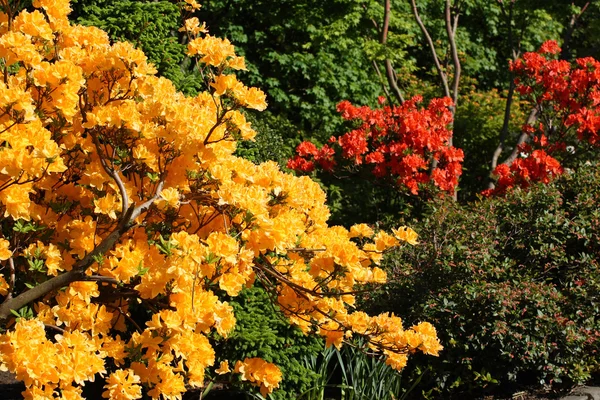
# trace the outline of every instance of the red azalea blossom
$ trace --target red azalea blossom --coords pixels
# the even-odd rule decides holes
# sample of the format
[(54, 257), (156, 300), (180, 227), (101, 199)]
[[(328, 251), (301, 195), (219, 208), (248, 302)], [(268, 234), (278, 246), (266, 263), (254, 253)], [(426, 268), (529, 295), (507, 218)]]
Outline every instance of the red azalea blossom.
[[(336, 108), (344, 119), (361, 122), (359, 127), (338, 137), (331, 137), (328, 141), (332, 147), (324, 146), (320, 151), (303, 143), (296, 150), (296, 156), (288, 162), (288, 167), (300, 172), (312, 172), (299, 159), (318, 165), (321, 169), (331, 172), (335, 168), (368, 168), (376, 178), (389, 177), (414, 194), (419, 194), (419, 185), (429, 182), (444, 191), (453, 192), (462, 172), (463, 151), (447, 145), (453, 133), (447, 128), (452, 122), (452, 114), (449, 109), (453, 104), (450, 98), (433, 99), (427, 108), (419, 107), (423, 97), (416, 96), (399, 106), (386, 106), (376, 110), (365, 106), (358, 107), (353, 105), (348, 101), (341, 101)], [(434, 171), (429, 171), (433, 159), (437, 160), (437, 166)], [(385, 104), (385, 98), (380, 97), (378, 101), (380, 105)], [(320, 153), (327, 147), (326, 155)]]
[(532, 138), (532, 145), (521, 145), (518, 149), (522, 156), (509, 165), (499, 165), (493, 173), (497, 178), (496, 189), (483, 191), (484, 195), (502, 194), (512, 187), (526, 187), (535, 182), (547, 183), (555, 177), (563, 173), (563, 168), (559, 160), (569, 160), (568, 144), (574, 150), (578, 143), (584, 141), (593, 146), (600, 146), (600, 62), (590, 57), (578, 59), (572, 64), (566, 61), (554, 59), (561, 50), (555, 41), (548, 41), (543, 44), (538, 52), (525, 53), (522, 58), (509, 65), (516, 76), (515, 82), (517, 91), (531, 100), (538, 108), (538, 128), (527, 124), (521, 130)]

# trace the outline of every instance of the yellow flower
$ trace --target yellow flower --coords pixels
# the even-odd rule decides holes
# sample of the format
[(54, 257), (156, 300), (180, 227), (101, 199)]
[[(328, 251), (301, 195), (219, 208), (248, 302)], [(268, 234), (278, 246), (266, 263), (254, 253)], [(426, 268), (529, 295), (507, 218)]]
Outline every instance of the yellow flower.
[(249, 108), (254, 109), (261, 111), (265, 110), (267, 106), (266, 98), (266, 94), (262, 90), (252, 87), (247, 90), (244, 94), (238, 97), (238, 100), (244, 105)]
[(234, 57), (235, 55), (234, 47), (228, 39), (221, 39), (208, 35), (204, 36), (206, 37), (193, 39), (188, 45), (188, 55), (192, 56), (197, 55), (201, 56), (200, 61), (206, 64), (214, 66), (219, 66), (226, 61), (228, 57)]
[(384, 251), (388, 249), (397, 245), (399, 241), (395, 237), (383, 231), (380, 231), (375, 235), (374, 240), (375, 246), (377, 251)]
[(132, 400), (142, 398), (141, 378), (131, 369), (124, 370), (120, 369), (112, 373), (108, 378), (104, 387), (107, 390), (103, 392), (102, 397), (113, 400)]
[(31, 220), (30, 211), (30, 207), (31, 201), (28, 195), (34, 191), (31, 184), (25, 184), (23, 185), (13, 185), (0, 191), (0, 202), (4, 204), (6, 209), (3, 217), (11, 216), (15, 220), (20, 219)]
[(95, 199), (94, 202), (95, 207), (94, 212), (102, 214), (107, 215), (112, 219), (117, 219), (116, 212), (120, 210), (121, 206), (120, 202), (114, 194), (108, 193), (107, 195), (99, 199)]
[(0, 260), (8, 260), (11, 256), (12, 258), (12, 251), (8, 248), (10, 247), (10, 243), (8, 240), (4, 239), (0, 239)]
[(404, 226), (397, 229), (393, 229), (392, 231), (396, 237), (400, 240), (404, 241), (412, 245), (415, 245), (419, 243), (417, 241), (418, 235), (414, 230), (409, 227)]
[(180, 28), (179, 31), (181, 32), (185, 31), (189, 32), (194, 35), (196, 35), (199, 33), (207, 33), (208, 31), (206, 28), (206, 24), (203, 22), (201, 27), (197, 17), (191, 17), (193, 18), (186, 19), (184, 23), (184, 27)]
[(237, 258), (239, 251), (239, 245), (236, 239), (224, 233), (220, 232), (212, 232), (206, 240), (208, 246), (208, 250), (216, 256), (223, 258), (227, 262), (231, 264), (236, 264)]
[(247, 70), (245, 62), (245, 58), (241, 56), (236, 56), (238, 57), (233, 57), (232, 59), (228, 60), (227, 65), (229, 67), (236, 70)]
[(172, 188), (163, 189), (160, 194), (160, 198), (165, 201), (168, 206), (174, 208), (178, 207), (179, 205), (180, 199), (180, 195), (179, 191), (175, 188), (170, 187)]
[(222, 375), (231, 372), (228, 361), (226, 360), (221, 362), (219, 368), (215, 370), (216, 373), (220, 375)]
[(373, 229), (371, 228), (366, 224), (354, 224), (350, 229), (350, 236), (351, 238), (356, 237), (372, 237), (374, 233)]
[(31, 36), (36, 36), (49, 41), (53, 39), (53, 32), (46, 20), (44, 16), (40, 11), (36, 10), (30, 13), (25, 10), (18, 15), (14, 22), (14, 29), (15, 29)]
[(239, 83), (234, 75), (219, 75), (215, 77), (215, 82), (211, 83), (211, 87), (215, 88), (215, 94), (220, 95), (224, 94), (228, 90), (236, 87)]
[(189, 11), (197, 10), (201, 8), (201, 5), (194, 0), (184, 0), (187, 5), (186, 4), (186, 9)]
[(280, 370), (276, 365), (267, 362), (259, 358), (246, 358), (243, 362), (237, 361), (235, 367), (235, 372), (242, 374), (242, 380), (247, 380), (260, 387), (261, 395), (266, 397), (268, 393), (271, 393), (275, 388), (279, 387), (279, 383), (283, 377)]
[(6, 281), (3, 275), (4, 274), (0, 274), (0, 295), (2, 296), (6, 296), (10, 287)]

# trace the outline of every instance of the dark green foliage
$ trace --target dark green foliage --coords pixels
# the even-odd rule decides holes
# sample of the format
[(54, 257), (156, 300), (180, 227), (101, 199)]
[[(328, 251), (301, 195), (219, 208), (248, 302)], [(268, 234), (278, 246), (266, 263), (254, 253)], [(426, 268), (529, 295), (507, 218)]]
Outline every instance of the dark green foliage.
[[(460, 99), (454, 124), (455, 146), (462, 149), (466, 155), (459, 187), (459, 198), (462, 202), (475, 200), (476, 196), (486, 185), (490, 174), (492, 156), (498, 144), (498, 137), (504, 121), (504, 109), (506, 101), (506, 91), (501, 93), (494, 89), (486, 92), (476, 90), (475, 85), (471, 85)], [(507, 145), (511, 147), (504, 154), (509, 154), (513, 144), (517, 142), (521, 127), (526, 119), (531, 106), (515, 97), (511, 110), (511, 116), (509, 125)]]
[(283, 131), (282, 136), (286, 138), (299, 138), (298, 130), (313, 138), (326, 139), (342, 122), (335, 110), (336, 104), (343, 99), (350, 99), (361, 104), (373, 103), (381, 92), (381, 86), (374, 73), (368, 51), (376, 51), (377, 34), (368, 18), (374, 3), (378, 7), (378, 2), (360, 2), (353, 0), (319, 1), (315, 0), (295, 1), (234, 0), (230, 1), (210, 1), (201, 9), (201, 19), (207, 21), (212, 33), (230, 38), (246, 58), (249, 71), (240, 75), (244, 81), (253, 86), (258, 86), (267, 92), (270, 110), (279, 117), (284, 117), (297, 127), (296, 131)]
[(323, 348), (323, 340), (312, 336), (306, 336), (298, 329), (291, 326), (289, 322), (276, 307), (265, 290), (259, 287), (255, 287), (245, 290), (237, 297), (229, 302), (234, 308), (237, 323), (234, 331), (227, 341), (217, 350), (218, 358), (229, 360), (233, 364), (237, 360), (242, 360), (248, 357), (259, 357), (269, 362), (275, 363), (282, 371), (283, 379), (278, 390), (272, 393), (272, 397), (276, 399), (295, 399), (300, 394), (314, 386), (318, 379), (317, 374), (306, 367), (304, 360), (320, 353)]
[(420, 235), (420, 246), (404, 248), (389, 259), (390, 284), (368, 300), (373, 311), (392, 309), (405, 318), (407, 326), (421, 320), (431, 321), (438, 329), (438, 333), (445, 348), (438, 359), (414, 359), (418, 362), (433, 363), (434, 381), (429, 383), (445, 391), (455, 388), (462, 390), (488, 386), (497, 383), (584, 382), (597, 367), (600, 347), (600, 222), (600, 167), (596, 164), (581, 167), (577, 173), (565, 176), (550, 185), (533, 187), (528, 191), (516, 190), (504, 198), (488, 199), (465, 207), (446, 201), (432, 202), (429, 216), (412, 226)]
[(255, 163), (262, 163), (270, 160), (285, 165), (287, 159), (291, 157), (295, 147), (299, 142), (299, 136), (297, 140), (290, 139), (284, 140), (280, 133), (287, 131), (291, 136), (294, 132), (298, 133), (297, 128), (290, 124), (288, 120), (283, 117), (275, 115), (268, 110), (259, 113), (253, 112), (246, 113), (246, 118), (252, 125), (252, 127), (257, 133), (254, 141), (241, 141), (237, 143), (236, 155), (243, 157)]

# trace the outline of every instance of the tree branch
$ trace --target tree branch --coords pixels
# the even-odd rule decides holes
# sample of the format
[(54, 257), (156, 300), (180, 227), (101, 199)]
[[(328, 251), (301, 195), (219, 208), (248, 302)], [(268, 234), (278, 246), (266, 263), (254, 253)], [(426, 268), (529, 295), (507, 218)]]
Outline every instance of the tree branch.
[(119, 172), (112, 167), (108, 165), (107, 160), (104, 156), (101, 148), (100, 147), (100, 143), (96, 134), (90, 131), (91, 136), (95, 146), (102, 166), (105, 171), (115, 182), (119, 190), (122, 201), (121, 213), (123, 217), (129, 207), (129, 199), (123, 182), (119, 174)]
[(445, 13), (446, 25), (446, 29), (450, 46), (454, 68), (454, 72), (452, 86), (452, 95), (451, 97), (454, 103), (454, 109), (456, 106), (458, 97), (460, 76), (461, 74), (461, 65), (458, 53), (455, 39), (456, 29), (458, 25), (458, 20), (459, 14), (456, 13), (453, 19), (451, 4), (450, 0), (446, 0)]
[(500, 138), (499, 143), (493, 154), (492, 158), (491, 167), (491, 171), (494, 171), (497, 166), (498, 160), (503, 150), (506, 139), (508, 135), (510, 116), (511, 107), (513, 102), (514, 92), (515, 87), (514, 80), (511, 73), (511, 79), (508, 93), (505, 108), (503, 125), (501, 129)]
[(411, 0), (411, 6), (413, 14), (429, 46), (435, 65), (436, 69), (441, 80), (445, 96), (452, 97), (450, 91), (446, 74), (444, 72), (439, 59), (437, 55), (436, 49), (432, 39), (419, 14), (416, 4), (416, 0)]
[(376, 61), (374, 60), (373, 59), (372, 63), (380, 82), (383, 90), (387, 98), (390, 103), (392, 102), (391, 96), (387, 87), (385, 84), (384, 80)]
[[(528, 141), (529, 137), (528, 133), (522, 132), (511, 154), (503, 163), (509, 165), (517, 158), (518, 154), (518, 146), (523, 143)], [(536, 106), (530, 113), (526, 122), (527, 125), (532, 125), (536, 121), (538, 116), (538, 112), (539, 112)]]
[[(395, 76), (394, 70), (390, 59), (386, 57), (385, 64), (386, 72), (386, 76), (389, 84), (395, 96), (400, 104), (403, 104), (405, 100), (397, 84), (397, 80)], [(381, 37), (381, 44), (384, 45), (386, 44), (388, 35), (390, 19), (391, 15), (391, 0), (385, 0), (384, 13), (384, 19)]]
[(589, 0), (582, 8), (580, 12), (577, 14), (572, 15), (567, 29), (563, 37), (563, 43), (560, 58), (567, 61), (570, 57), (570, 47), (572, 36), (575, 30), (577, 24), (579, 20), (586, 10), (590, 4)]

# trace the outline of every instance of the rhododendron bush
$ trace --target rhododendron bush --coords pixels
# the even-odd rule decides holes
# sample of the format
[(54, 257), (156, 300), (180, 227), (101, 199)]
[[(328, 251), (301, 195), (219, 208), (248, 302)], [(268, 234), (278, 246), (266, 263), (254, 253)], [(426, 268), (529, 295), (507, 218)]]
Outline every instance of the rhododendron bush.
[[(329, 144), (320, 148), (309, 142), (303, 142), (296, 149), (296, 156), (288, 161), (287, 167), (300, 172), (310, 172), (318, 167), (325, 171), (369, 169), (376, 178), (390, 179), (413, 194), (418, 194), (420, 184), (432, 183), (442, 191), (453, 192), (458, 184), (458, 180), (462, 172), (463, 151), (450, 145), (452, 131), (448, 128), (453, 119), (450, 109), (452, 102), (450, 98), (433, 99), (427, 108), (418, 108), (422, 100), (419, 95), (398, 106), (388, 106), (378, 109), (372, 109), (366, 106), (358, 107), (345, 100), (336, 107), (343, 118), (352, 121), (358, 121), (359, 127), (338, 137), (332, 137)], [(384, 102), (384, 98), (380, 98), (380, 103)]]
[(563, 173), (565, 164), (572, 160), (590, 158), (590, 153), (600, 145), (600, 62), (590, 57), (577, 59), (573, 64), (556, 58), (561, 50), (555, 41), (546, 41), (538, 51), (525, 53), (522, 58), (511, 64), (511, 69), (516, 75), (516, 90), (533, 103), (537, 117), (536, 125), (523, 125), (523, 131), (531, 139), (531, 143), (523, 143), (518, 146), (519, 157), (510, 164), (500, 164), (494, 171), (498, 181), (495, 189), (487, 190), (484, 194), (501, 194), (511, 187), (526, 187), (536, 182), (548, 183), (553, 178)]
[[(103, 397), (114, 399), (139, 399), (144, 393), (153, 398), (180, 398), (185, 389), (199, 387), (216, 374), (233, 374), (260, 387), (263, 396), (275, 389), (282, 378), (279, 368), (261, 359), (229, 360), (215, 366), (214, 342), (227, 336), (236, 323), (232, 308), (225, 300), (260, 279), (292, 323), (305, 332), (324, 335), (327, 345), (339, 346), (355, 334), (366, 338), (371, 349), (384, 352), (390, 365), (399, 370), (406, 364), (408, 355), (416, 351), (437, 355), (441, 349), (434, 327), (425, 321), (404, 330), (399, 317), (387, 314), (372, 317), (354, 309), (356, 285), (385, 282), (385, 273), (376, 266), (387, 249), (417, 240), (411, 228), (376, 233), (364, 224), (347, 229), (327, 226), (328, 212), (323, 191), (311, 179), (282, 173), (274, 162), (257, 165), (233, 155), (238, 139), (251, 139), (255, 134), (240, 111), (243, 107), (262, 111), (267, 106), (264, 92), (239, 83), (233, 72), (246, 67), (228, 40), (211, 36), (195, 17), (187, 20), (183, 29), (189, 34), (188, 54), (196, 59), (207, 89), (193, 98), (178, 93), (171, 82), (156, 75), (143, 53), (129, 43), (110, 43), (105, 31), (68, 23), (69, 3), (63, 0), (35, 0), (35, 10), (15, 13), (5, 1), (0, 20), (0, 51), (2, 74), (0, 85), (0, 210), (1, 214), (0, 269), (0, 364), (26, 383), (25, 398), (81, 398), (82, 385), (101, 376), (105, 381)], [(183, 7), (199, 7), (190, 0)], [(448, 155), (440, 151), (441, 164)]]

